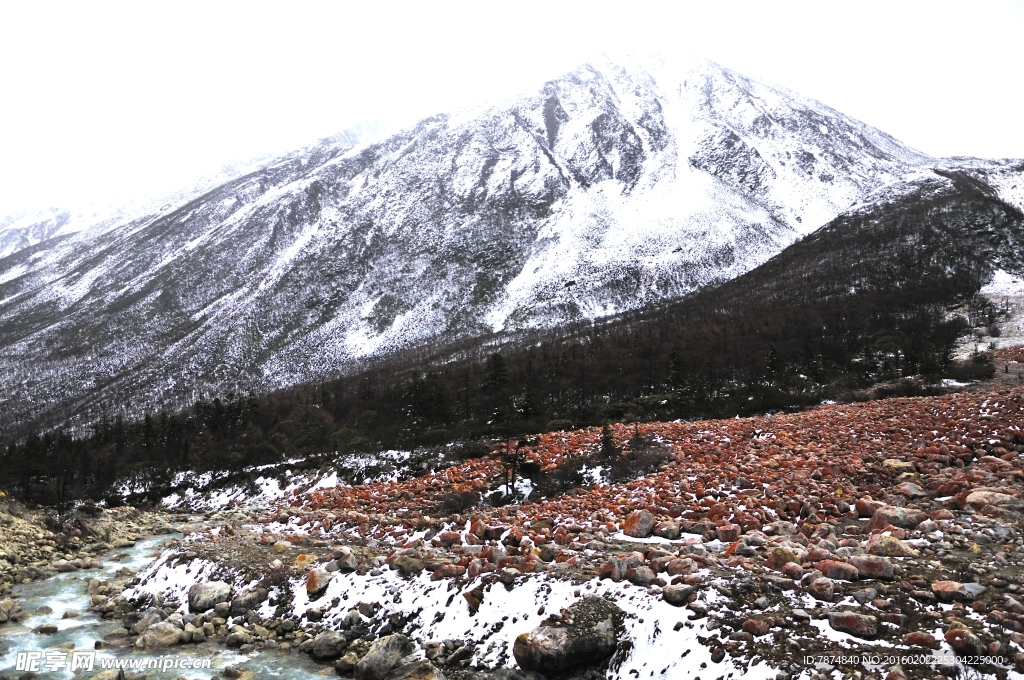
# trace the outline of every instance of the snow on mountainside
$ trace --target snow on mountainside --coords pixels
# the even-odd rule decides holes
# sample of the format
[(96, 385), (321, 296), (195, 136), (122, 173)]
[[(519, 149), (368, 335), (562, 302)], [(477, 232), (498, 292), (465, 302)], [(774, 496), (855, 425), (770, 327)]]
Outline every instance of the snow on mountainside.
[(58, 406), (80, 412), (160, 400), (190, 399), (195, 392), (274, 387), (338, 371), (346, 361), (445, 334), (472, 334), (597, 317), (679, 296), (744, 273), (859, 201), (937, 162), (870, 127), (783, 89), (752, 81), (707, 61), (602, 63), (582, 67), (520, 98), (468, 116), (436, 116), (382, 141), (362, 144), (343, 136), (278, 159), (174, 208), (101, 231), (60, 234), (19, 250), (0, 261), (0, 425)]

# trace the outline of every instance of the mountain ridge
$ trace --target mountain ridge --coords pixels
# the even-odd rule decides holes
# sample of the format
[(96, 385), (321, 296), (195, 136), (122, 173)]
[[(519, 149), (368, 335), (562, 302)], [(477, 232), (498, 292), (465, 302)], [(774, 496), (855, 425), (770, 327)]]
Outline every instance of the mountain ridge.
[(45, 241), (0, 260), (0, 359), (10, 396), (0, 403), (7, 423), (74, 399), (86, 399), (92, 414), (117, 407), (104, 393), (133, 393), (137, 402), (187, 401), (200, 392), (264, 390), (331, 374), (354, 360), (447, 335), (470, 335), (596, 318), (682, 296), (748, 271), (874, 191), (939, 161), (901, 145), (889, 136), (821, 105), (700, 60), (684, 66), (586, 65), (504, 105), (465, 118), (437, 115), (386, 139), (373, 142), (327, 141), (265, 165), (168, 212), (87, 237), (79, 235)]

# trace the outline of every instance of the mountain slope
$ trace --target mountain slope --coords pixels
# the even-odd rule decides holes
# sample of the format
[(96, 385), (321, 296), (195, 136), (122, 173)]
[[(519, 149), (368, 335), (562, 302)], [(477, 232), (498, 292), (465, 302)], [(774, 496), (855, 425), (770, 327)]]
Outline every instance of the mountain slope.
[(436, 337), (540, 326), (603, 316), (684, 295), (747, 272), (866, 196), (935, 161), (817, 102), (745, 78), (708, 62), (652, 63), (586, 65), (517, 100), (459, 117), (437, 116), (379, 143), (358, 145), (339, 139), (293, 154), (156, 217), (132, 221), (95, 236), (76, 234), (53, 238), (0, 259), (0, 426), (54, 409), (84, 414), (192, 398), (195, 392), (266, 389), (337, 372), (351, 361)]

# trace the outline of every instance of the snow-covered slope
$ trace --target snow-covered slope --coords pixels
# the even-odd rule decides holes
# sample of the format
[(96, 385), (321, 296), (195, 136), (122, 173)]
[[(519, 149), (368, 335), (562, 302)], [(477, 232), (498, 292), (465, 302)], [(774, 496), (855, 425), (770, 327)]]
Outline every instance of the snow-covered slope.
[(272, 387), (339, 371), (349, 360), (446, 334), (472, 334), (597, 317), (676, 297), (744, 273), (859, 201), (936, 161), (818, 102), (740, 76), (707, 61), (668, 63), (655, 61), (588, 64), (514, 100), (460, 116), (439, 115), (380, 142), (356, 144), (350, 136), (329, 140), (270, 163), (169, 210), (101, 231), (56, 235), (0, 260), (0, 421), (9, 422), (58, 406), (77, 412), (111, 410), (209, 392)]

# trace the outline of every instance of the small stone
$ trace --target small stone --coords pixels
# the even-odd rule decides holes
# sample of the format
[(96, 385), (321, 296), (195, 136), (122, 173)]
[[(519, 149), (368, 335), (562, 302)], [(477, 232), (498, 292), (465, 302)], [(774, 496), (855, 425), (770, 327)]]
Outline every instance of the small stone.
[(891, 557), (915, 557), (919, 555), (918, 551), (909, 547), (896, 537), (882, 534), (874, 534), (868, 541), (864, 551), (871, 555)]
[(382, 680), (400, 660), (414, 651), (415, 646), (409, 638), (400, 634), (394, 634), (380, 638), (374, 642), (367, 654), (361, 659), (355, 667), (355, 680)]
[(851, 564), (830, 560), (825, 560), (817, 563), (817, 568), (825, 576), (831, 579), (838, 580), (853, 581), (859, 579), (859, 573), (857, 568)]
[(939, 601), (946, 602), (951, 602), (963, 599), (960, 590), (963, 584), (955, 581), (936, 581), (931, 584), (931, 591)]
[(688, 585), (681, 584), (677, 585), (671, 585), (667, 586), (662, 589), (662, 596), (665, 601), (671, 605), (679, 607), (684, 605), (688, 602), (691, 595), (695, 590), (694, 586)]
[(919, 485), (913, 482), (903, 482), (892, 489), (892, 493), (910, 498), (920, 498), (928, 495), (928, 493)]
[(982, 656), (986, 654), (987, 650), (980, 638), (962, 624), (953, 624), (950, 629), (946, 632), (944, 637), (946, 642), (957, 652), (966, 655)]
[(673, 558), (668, 561), (666, 565), (666, 573), (673, 576), (684, 575), (697, 571), (698, 567), (695, 561), (690, 558)]
[(322, 658), (333, 658), (341, 656), (348, 646), (348, 642), (344, 635), (336, 631), (326, 631), (315, 637), (312, 652), (315, 657)]
[(859, 590), (852, 593), (853, 599), (859, 603), (864, 604), (877, 598), (878, 594), (874, 588), (866, 588), (868, 589)]
[(464, 576), (466, 572), (466, 568), (456, 564), (445, 564), (435, 569), (431, 576), (431, 581), (438, 581), (447, 578), (455, 578)]
[(166, 648), (177, 644), (181, 641), (182, 631), (172, 624), (165, 622), (159, 622), (148, 627), (144, 633), (137, 638), (134, 644), (135, 649), (142, 650), (150, 650)]
[(756, 637), (765, 635), (769, 632), (770, 628), (769, 624), (761, 619), (749, 618), (744, 621), (742, 625), (742, 630)]
[(726, 525), (719, 526), (716, 531), (718, 539), (724, 543), (732, 543), (738, 540), (742, 531), (741, 527), (735, 524), (724, 524)]
[(902, 640), (902, 644), (914, 647), (923, 647), (931, 649), (939, 649), (940, 645), (939, 641), (932, 634), (922, 631), (916, 631), (903, 636)]
[(890, 525), (906, 529), (913, 529), (929, 517), (923, 512), (915, 509), (890, 506), (881, 506), (875, 510), (870, 520), (864, 528), (865, 533), (881, 530)]
[(190, 612), (201, 613), (213, 608), (220, 603), (225, 603), (229, 601), (231, 592), (231, 586), (224, 582), (215, 581), (202, 584), (193, 585), (189, 590), (188, 596)]
[(767, 558), (767, 566), (772, 569), (776, 570), (780, 570), (787, 564), (793, 563), (799, 565), (802, 560), (802, 556), (795, 550), (791, 548), (782, 546), (776, 546), (770, 551)]
[(657, 575), (649, 568), (645, 566), (641, 566), (630, 569), (626, 572), (626, 579), (636, 585), (643, 587), (648, 587)]
[(872, 555), (856, 555), (850, 557), (850, 564), (857, 569), (861, 578), (884, 580), (892, 580), (894, 577), (894, 567), (892, 563), (884, 557)]
[(336, 662), (335, 661), (334, 667), (339, 674), (348, 673), (352, 671), (359, 662), (359, 657), (353, 652), (348, 652)]
[(681, 527), (679, 523), (672, 520), (658, 522), (654, 527), (653, 534), (656, 536), (670, 540), (677, 540), (681, 534)]
[(298, 570), (303, 570), (311, 568), (317, 561), (317, 557), (315, 555), (307, 553), (302, 553), (297, 556), (293, 562), (293, 567)]
[(832, 581), (826, 577), (820, 577), (810, 583), (807, 590), (815, 599), (827, 602), (832, 601), (834, 594), (834, 585)]

